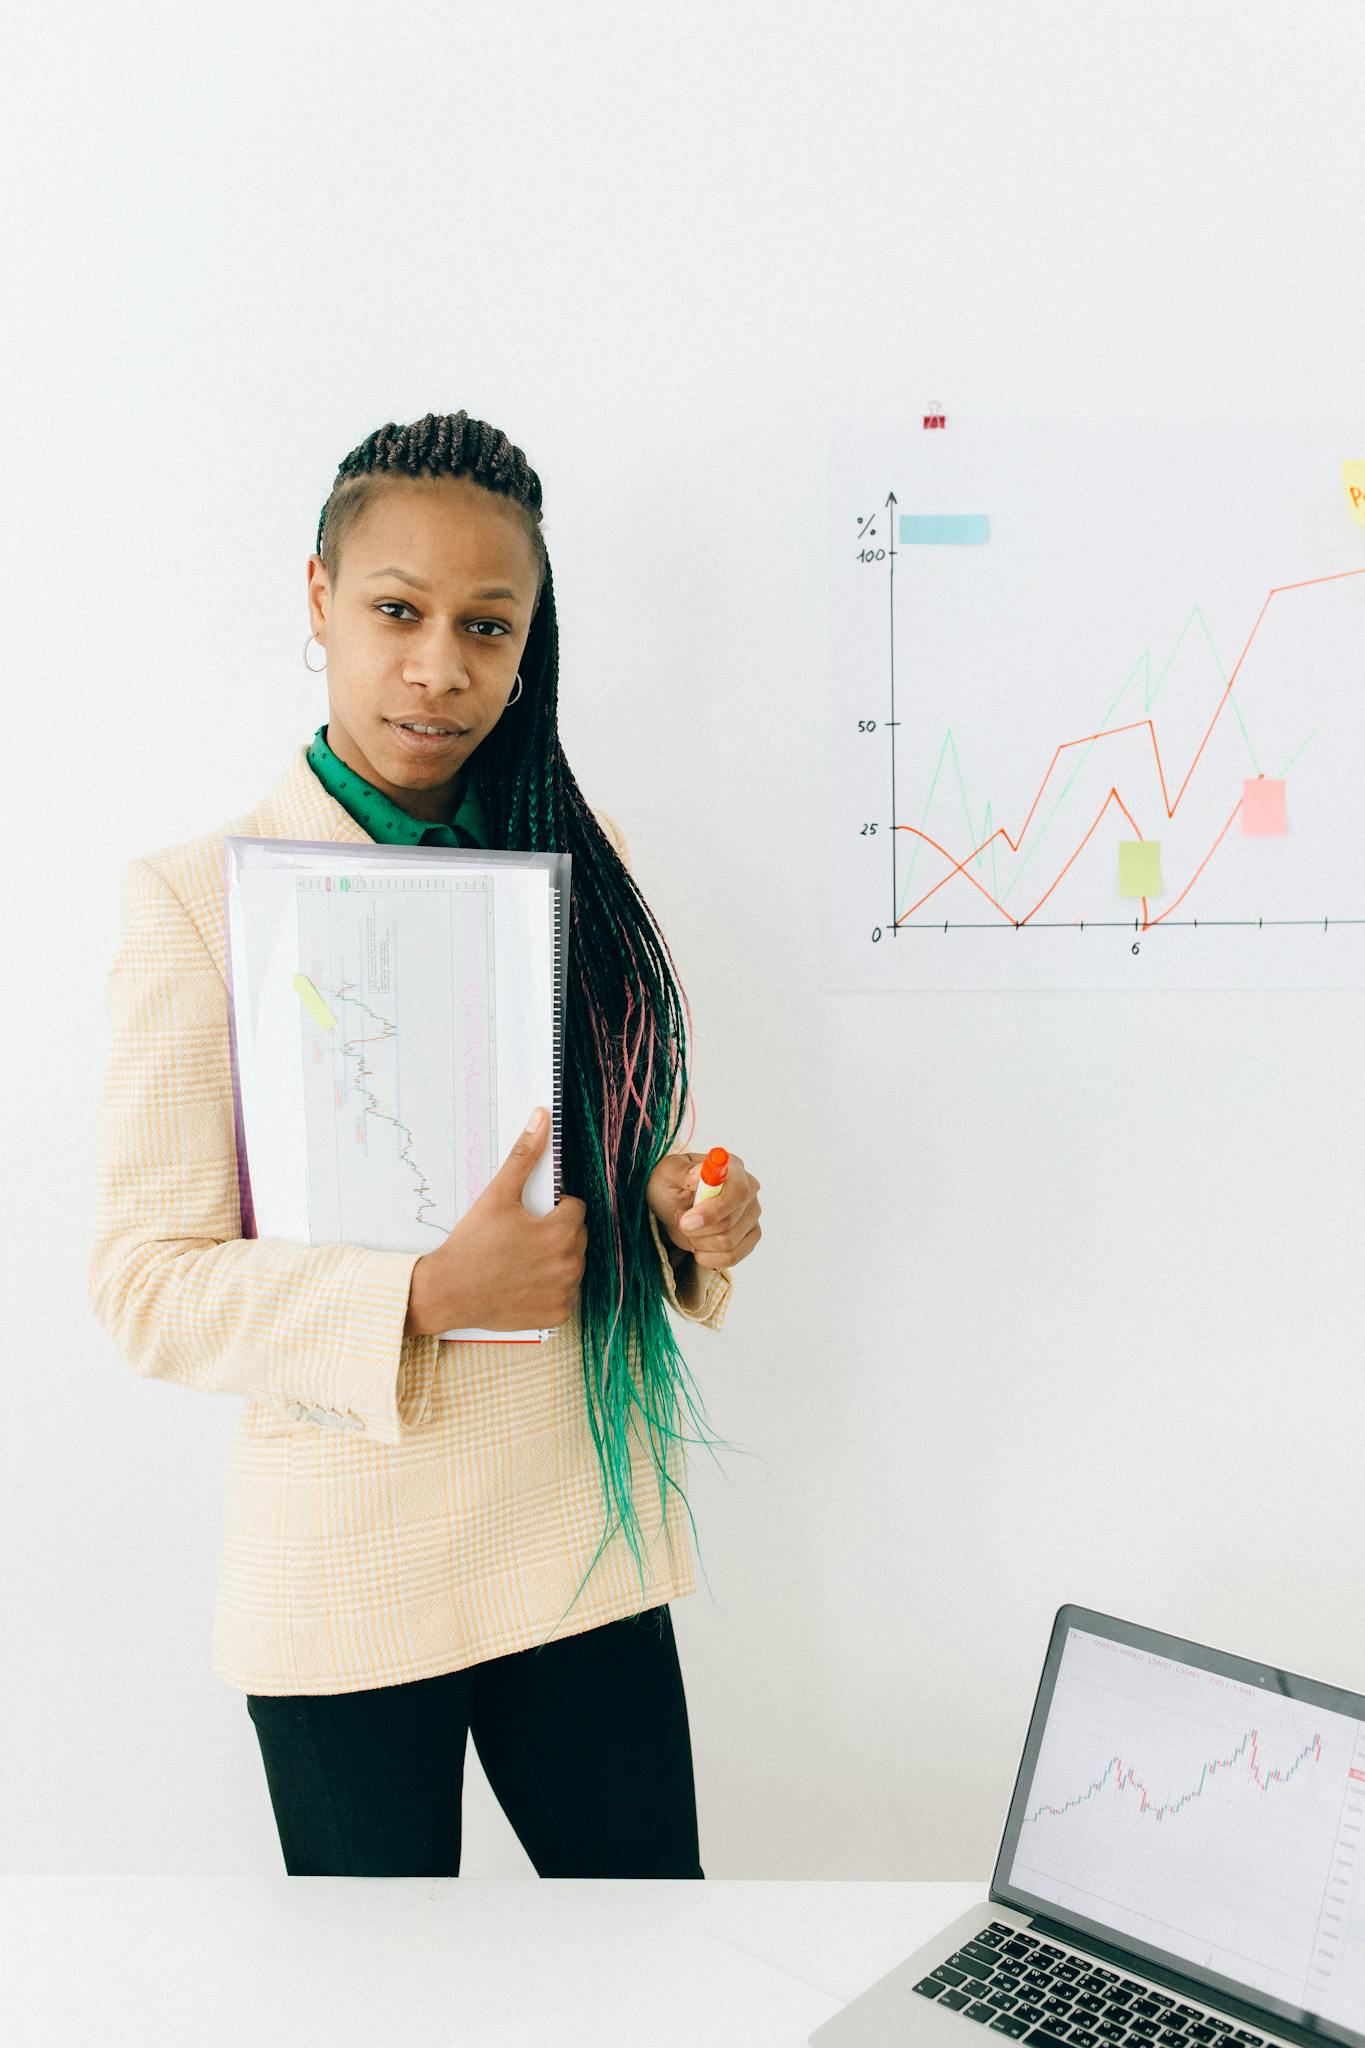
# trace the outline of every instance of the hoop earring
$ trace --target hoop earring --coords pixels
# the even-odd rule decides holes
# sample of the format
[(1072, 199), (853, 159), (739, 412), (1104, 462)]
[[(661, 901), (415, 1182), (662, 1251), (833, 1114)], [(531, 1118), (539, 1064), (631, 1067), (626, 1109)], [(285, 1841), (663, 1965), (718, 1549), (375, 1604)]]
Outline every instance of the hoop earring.
[(505, 703), (509, 706), (517, 701), (523, 692), (523, 681), (519, 670), (516, 676), (514, 688)]
[(308, 648), (310, 643), (316, 636), (311, 632), (305, 642), (303, 654), (305, 665), (312, 672), (317, 673), (326, 667), (326, 652), (324, 643), (318, 642), (319, 646), (323, 648), (324, 658), (323, 663), (319, 665), (312, 664), (308, 659)]

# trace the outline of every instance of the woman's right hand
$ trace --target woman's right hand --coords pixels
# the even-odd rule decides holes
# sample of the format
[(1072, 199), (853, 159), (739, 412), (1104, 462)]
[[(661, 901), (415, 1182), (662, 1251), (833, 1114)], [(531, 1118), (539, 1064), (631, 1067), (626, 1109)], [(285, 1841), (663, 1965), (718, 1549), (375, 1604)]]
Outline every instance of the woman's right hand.
[(563, 1195), (547, 1216), (535, 1216), (524, 1205), (521, 1192), (549, 1137), (550, 1119), (544, 1108), (538, 1110), (484, 1190), (437, 1250), (423, 1255), (414, 1267), (405, 1334), (433, 1334), (452, 1328), (503, 1329), (553, 1328), (568, 1320), (577, 1301), (586, 1258), (585, 1202)]

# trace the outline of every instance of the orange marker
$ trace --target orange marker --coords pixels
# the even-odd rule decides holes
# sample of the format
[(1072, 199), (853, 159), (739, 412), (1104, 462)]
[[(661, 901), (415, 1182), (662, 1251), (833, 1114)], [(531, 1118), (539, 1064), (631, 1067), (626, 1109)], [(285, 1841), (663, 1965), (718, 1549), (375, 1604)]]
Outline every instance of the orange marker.
[(725, 1148), (713, 1147), (708, 1152), (702, 1164), (699, 1179), (691, 1207), (695, 1208), (705, 1201), (720, 1193), (728, 1172), (729, 1154)]

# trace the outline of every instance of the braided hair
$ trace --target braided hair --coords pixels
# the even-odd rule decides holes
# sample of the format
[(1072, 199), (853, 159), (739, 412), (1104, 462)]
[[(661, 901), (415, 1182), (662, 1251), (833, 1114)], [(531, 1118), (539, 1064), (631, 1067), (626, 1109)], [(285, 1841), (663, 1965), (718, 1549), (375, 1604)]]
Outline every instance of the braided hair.
[(538, 567), (541, 588), (520, 666), (524, 691), (514, 715), (502, 717), (473, 757), (492, 847), (510, 851), (568, 851), (573, 862), (563, 1062), (561, 1183), (585, 1202), (587, 1246), (580, 1296), (582, 1371), (587, 1413), (601, 1473), (605, 1516), (603, 1537), (571, 1601), (572, 1607), (617, 1526), (627, 1538), (645, 1589), (639, 1520), (632, 1494), (629, 1434), (634, 1416), (643, 1424), (658, 1482), (662, 1525), (669, 1486), (680, 1493), (695, 1535), (695, 1520), (668, 1458), (674, 1441), (712, 1443), (691, 1375), (666, 1315), (662, 1270), (649, 1230), (645, 1185), (679, 1128), (688, 1091), (687, 1038), (692, 1016), (665, 940), (636, 884), (584, 798), (563, 752), (557, 729), (558, 638), (552, 574), (541, 530), (541, 483), (525, 456), (499, 429), (461, 412), (377, 428), (343, 459), (319, 519), (316, 545), (330, 584), (335, 584), (342, 541), (386, 476), (464, 475), (519, 507)]

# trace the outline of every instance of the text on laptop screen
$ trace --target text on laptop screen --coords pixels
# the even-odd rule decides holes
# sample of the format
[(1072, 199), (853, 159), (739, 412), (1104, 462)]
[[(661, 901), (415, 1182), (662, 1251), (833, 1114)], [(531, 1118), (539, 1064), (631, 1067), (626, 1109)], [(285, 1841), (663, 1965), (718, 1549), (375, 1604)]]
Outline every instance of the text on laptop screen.
[(1365, 1722), (1071, 1626), (1065, 1641), (1010, 1868), (1009, 1887), (1147, 1946), (1355, 2032), (1365, 2029)]

